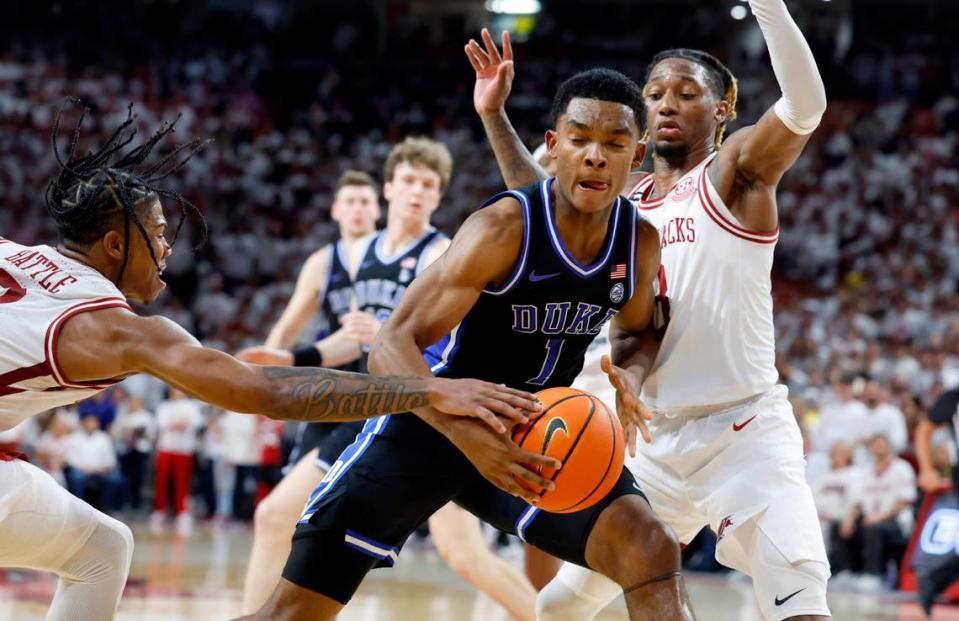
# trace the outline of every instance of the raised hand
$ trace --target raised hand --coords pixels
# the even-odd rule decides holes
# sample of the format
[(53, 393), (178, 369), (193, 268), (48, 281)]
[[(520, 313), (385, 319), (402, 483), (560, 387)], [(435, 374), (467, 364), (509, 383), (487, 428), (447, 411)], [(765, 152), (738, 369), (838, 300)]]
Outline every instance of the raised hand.
[(630, 373), (619, 367), (612, 364), (609, 356), (603, 356), (601, 360), (601, 368), (607, 375), (611, 384), (616, 389), (616, 404), (617, 414), (624, 429), (627, 448), (631, 457), (636, 457), (636, 434), (638, 429), (646, 443), (651, 442), (651, 436), (645, 423), (652, 419), (652, 415), (639, 400), (638, 396), (640, 388), (637, 384), (636, 378)]
[(528, 422), (529, 417), (539, 415), (543, 407), (534, 395), (499, 384), (495, 384), (473, 379), (448, 379), (436, 378), (431, 380), (430, 405), (439, 411), (456, 416), (479, 418), (497, 433), (506, 434), (507, 428), (500, 418), (505, 419), (512, 424)]
[(513, 55), (508, 31), (502, 31), (502, 46), (503, 50), (501, 54), (487, 29), (483, 28), (481, 35), (484, 46), (472, 39), (464, 48), (467, 57), (476, 73), (476, 81), (474, 89), (474, 107), (480, 116), (498, 113), (504, 106), (510, 92), (514, 74)]
[(525, 451), (515, 444), (508, 435), (495, 433), (485, 426), (474, 421), (462, 419), (454, 419), (446, 424), (445, 434), (450, 440), (467, 458), (480, 473), (485, 478), (498, 488), (531, 504), (537, 504), (539, 497), (538, 493), (519, 483), (519, 479), (545, 490), (555, 489), (555, 484), (538, 473), (536, 469), (549, 468), (557, 469), (562, 466), (558, 460), (536, 453)]
[(281, 349), (263, 346), (254, 346), (240, 351), (236, 354), (236, 358), (244, 362), (263, 365), (282, 366), (291, 366), (293, 363), (293, 356), (292, 352)]

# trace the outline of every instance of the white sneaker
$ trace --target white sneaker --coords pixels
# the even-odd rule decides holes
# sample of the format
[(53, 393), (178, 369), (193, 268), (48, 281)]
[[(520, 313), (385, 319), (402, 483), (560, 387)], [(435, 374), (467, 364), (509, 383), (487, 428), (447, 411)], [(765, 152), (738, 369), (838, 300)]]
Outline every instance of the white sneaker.
[(155, 511), (150, 516), (148, 522), (149, 530), (152, 535), (162, 535), (165, 531), (165, 516), (163, 512)]
[(193, 531), (193, 516), (188, 512), (182, 512), (176, 516), (176, 528), (177, 534), (185, 537), (191, 535)]

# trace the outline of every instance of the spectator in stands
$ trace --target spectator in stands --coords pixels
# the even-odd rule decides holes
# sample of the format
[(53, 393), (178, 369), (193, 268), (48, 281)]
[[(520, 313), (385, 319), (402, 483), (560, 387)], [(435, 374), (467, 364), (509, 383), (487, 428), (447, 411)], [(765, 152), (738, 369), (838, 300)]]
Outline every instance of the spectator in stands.
[[(88, 414), (81, 420), (81, 428), (71, 434), (68, 441), (67, 465), (66, 476), (69, 491), (79, 498), (85, 500), (98, 509), (119, 510), (119, 498), (123, 483), (122, 478), (117, 470), (117, 459), (112, 440), (109, 435), (100, 428), (99, 418), (93, 414)], [(92, 490), (97, 490), (97, 494), (92, 494)]]
[(132, 509), (137, 512), (141, 509), (143, 483), (149, 457), (152, 453), (156, 436), (156, 421), (153, 415), (143, 407), (141, 399), (136, 396), (131, 396), (122, 407), (118, 408), (119, 414), (111, 429), (111, 434), (115, 440), (119, 456), (121, 472), (124, 478), (127, 498)]
[(156, 414), (157, 430), (157, 451), (154, 487), (154, 511), (150, 519), (151, 530), (156, 533), (162, 531), (168, 499), (168, 490), (171, 480), (174, 488), (173, 503), (177, 532), (184, 536), (192, 532), (193, 521), (188, 502), (197, 441), (197, 433), (204, 423), (201, 406), (177, 389), (171, 387), (168, 399), (158, 405)]
[(863, 470), (857, 492), (854, 496), (851, 510), (840, 525), (839, 536), (848, 540), (860, 532), (863, 543), (862, 551), (865, 576), (860, 586), (869, 589), (880, 589), (887, 574), (887, 561), (898, 559), (903, 552), (913, 525), (912, 506), (917, 497), (915, 472), (907, 462), (893, 454), (887, 437), (883, 434), (876, 434), (870, 442), (873, 464)]
[(830, 450), (830, 469), (825, 472), (813, 488), (814, 495), (833, 574), (858, 569), (851, 565), (855, 555), (849, 548), (854, 542), (854, 538), (844, 538), (839, 535), (840, 524), (852, 511), (853, 497), (860, 482), (861, 474), (860, 469), (852, 465), (852, 450), (848, 444), (842, 441), (835, 441)]
[(71, 416), (58, 409), (53, 415), (46, 429), (40, 435), (36, 448), (36, 460), (39, 466), (47, 472), (63, 486), (68, 487), (64, 472), (69, 451), (70, 435), (72, 431)]
[(827, 452), (836, 441), (844, 441), (854, 445), (862, 440), (868, 414), (866, 406), (854, 396), (853, 378), (848, 376), (842, 376), (832, 383), (833, 399), (825, 403), (821, 409), (820, 414), (812, 433), (813, 450), (823, 453)]
[[(866, 415), (862, 432), (864, 438), (872, 438), (876, 435), (882, 433), (888, 438), (892, 452), (898, 455), (906, 450), (908, 443), (908, 436), (905, 418), (902, 411), (888, 400), (888, 391), (875, 380), (865, 381), (861, 396), (861, 401), (865, 407)], [(856, 450), (855, 459), (857, 464), (865, 466), (871, 464), (871, 453), (867, 445), (869, 440), (865, 440)]]
[(113, 398), (112, 391), (106, 390), (98, 393), (88, 399), (79, 402), (77, 406), (80, 418), (84, 419), (89, 415), (96, 416), (99, 422), (99, 426), (101, 430), (109, 430), (116, 416), (116, 408)]

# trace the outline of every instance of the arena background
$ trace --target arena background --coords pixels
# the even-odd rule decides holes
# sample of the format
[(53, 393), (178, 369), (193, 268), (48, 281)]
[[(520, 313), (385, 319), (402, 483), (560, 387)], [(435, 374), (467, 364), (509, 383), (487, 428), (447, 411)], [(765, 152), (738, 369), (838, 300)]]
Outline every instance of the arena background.
[[(461, 49), (482, 27), (513, 32), (518, 72), (507, 110), (530, 149), (541, 143), (556, 85), (580, 68), (610, 66), (640, 80), (655, 51), (680, 45), (707, 49), (729, 65), (741, 81), (738, 125), (752, 123), (779, 95), (761, 36), (744, 3), (732, 0), (627, 0), (613, 1), (515, 0), (321, 1), (147, 1), (7, 2), (0, 24), (0, 235), (26, 244), (55, 242), (56, 235), (43, 203), (43, 188), (56, 167), (50, 146), (50, 127), (65, 94), (81, 98), (94, 112), (84, 125), (90, 139), (103, 136), (135, 105), (143, 133), (180, 113), (177, 141), (204, 135), (215, 139), (172, 184), (200, 207), (210, 226), (209, 242), (192, 253), (193, 226), (168, 263), (166, 293), (143, 313), (166, 315), (214, 347), (232, 351), (260, 342), (284, 306), (303, 260), (337, 232), (329, 213), (333, 184), (344, 169), (362, 169), (380, 179), (389, 147), (411, 133), (444, 141), (455, 157), (453, 179), (433, 222), (449, 235), (502, 182), (472, 104), (473, 73)], [(829, 110), (800, 160), (779, 186), (781, 233), (774, 272), (779, 369), (808, 442), (811, 485), (830, 469), (828, 450), (839, 439), (853, 446), (858, 464), (869, 464), (860, 433), (837, 418), (846, 390), (872, 410), (880, 406), (897, 411), (906, 433), (895, 452), (914, 464), (913, 430), (937, 396), (959, 383), (959, 98), (958, 2), (951, 0), (788, 0), (788, 6), (814, 50), (829, 93)], [(189, 619), (236, 614), (252, 506), (270, 477), (247, 479), (245, 469), (262, 465), (202, 454), (197, 459), (217, 464), (198, 471), (193, 502), (198, 527), (187, 538), (136, 530), (138, 551), (120, 619)], [(427, 541), (418, 541), (408, 563), (373, 581), (344, 619), (506, 619), (506, 614), (437, 564)], [(851, 572), (834, 579), (837, 619), (921, 619), (912, 594), (900, 592), (899, 562), (891, 562), (879, 585)], [(40, 619), (53, 582), (28, 573), (8, 571), (0, 592), (0, 619)], [(713, 573), (694, 580), (695, 592), (720, 602), (709, 619), (758, 619), (748, 586), (729, 574)], [(164, 400), (163, 387), (138, 377), (80, 412), (98, 411), (107, 427), (136, 395), (151, 412)], [(46, 414), (4, 436), (4, 443), (33, 455), (62, 420), (67, 434), (75, 413)], [(716, 573), (707, 536), (686, 553), (689, 569)], [(933, 437), (944, 480), (956, 458), (949, 435), (944, 431)], [(124, 504), (119, 513), (129, 524), (143, 524), (147, 513)], [(509, 559), (519, 554), (509, 540), (493, 540)], [(225, 424), (226, 414), (204, 411), (209, 425)], [(616, 608), (603, 619), (626, 618)], [(959, 618), (946, 608), (936, 618)], [(249, 488), (233, 493), (236, 479)], [(147, 467), (144, 494), (152, 489)]]

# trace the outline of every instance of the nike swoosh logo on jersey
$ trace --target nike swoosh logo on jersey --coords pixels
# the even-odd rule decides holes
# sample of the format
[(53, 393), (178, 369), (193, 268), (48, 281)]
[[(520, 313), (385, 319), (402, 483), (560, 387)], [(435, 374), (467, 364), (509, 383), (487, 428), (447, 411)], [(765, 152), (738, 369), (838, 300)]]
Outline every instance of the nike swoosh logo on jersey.
[(534, 271), (530, 273), (529, 278), (530, 282), (538, 282), (549, 279), (555, 277), (559, 275), (559, 273), (555, 273), (542, 275), (537, 275)]
[(805, 590), (805, 588), (802, 588), (785, 597), (781, 599), (777, 596), (774, 601), (776, 606), (780, 606), (801, 592)]
[(739, 424), (735, 423), (733, 424), (733, 428), (734, 432), (739, 432), (753, 421), (758, 415), (754, 415), (754, 416)]

